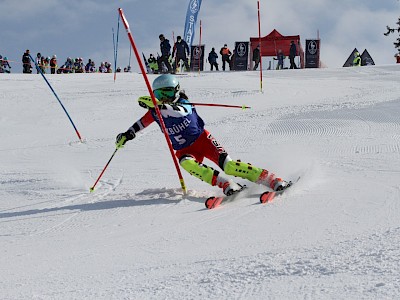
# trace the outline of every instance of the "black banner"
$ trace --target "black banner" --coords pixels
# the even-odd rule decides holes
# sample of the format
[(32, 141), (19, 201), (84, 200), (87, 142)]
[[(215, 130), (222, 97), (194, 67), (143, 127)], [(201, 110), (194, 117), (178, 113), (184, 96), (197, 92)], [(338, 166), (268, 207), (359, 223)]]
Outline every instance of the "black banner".
[(249, 42), (235, 42), (235, 47), (233, 59), (233, 70), (235, 70), (239, 71), (248, 70), (248, 66), (249, 48)]
[(201, 47), (192, 45), (191, 48), (190, 67), (191, 71), (198, 71), (199, 69), (199, 63), (200, 65), (200, 71), (203, 71), (204, 69), (204, 55), (205, 45), (201, 45)]
[(305, 64), (305, 68), (319, 68), (320, 66), (320, 40), (306, 40)]
[(374, 61), (367, 50), (368, 49), (365, 49), (361, 56), (362, 64), (362, 66), (375, 65)]
[(343, 67), (352, 67), (353, 65), (353, 61), (355, 56), (353, 55), (357, 52), (358, 52), (357, 48), (354, 48), (354, 49), (344, 64)]

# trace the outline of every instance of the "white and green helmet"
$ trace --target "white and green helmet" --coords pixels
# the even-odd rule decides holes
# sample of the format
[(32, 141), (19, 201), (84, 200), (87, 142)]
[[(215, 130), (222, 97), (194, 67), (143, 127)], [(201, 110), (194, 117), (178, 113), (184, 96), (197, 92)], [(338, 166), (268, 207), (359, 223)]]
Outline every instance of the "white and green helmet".
[(153, 82), (152, 86), (153, 92), (156, 98), (161, 101), (169, 101), (171, 102), (175, 100), (179, 97), (180, 87), (179, 81), (177, 80), (175, 76), (168, 74), (163, 74), (156, 78)]

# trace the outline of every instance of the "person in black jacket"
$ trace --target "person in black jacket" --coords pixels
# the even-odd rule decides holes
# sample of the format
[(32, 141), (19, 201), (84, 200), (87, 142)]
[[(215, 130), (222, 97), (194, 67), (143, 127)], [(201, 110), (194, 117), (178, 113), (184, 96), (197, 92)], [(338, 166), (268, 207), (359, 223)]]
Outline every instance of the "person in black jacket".
[(256, 70), (257, 69), (260, 62), (260, 45), (256, 45), (258, 46), (253, 50), (253, 60), (255, 64), (253, 70)]
[(294, 60), (297, 55), (297, 49), (295, 44), (294, 41), (291, 41), (290, 50), (289, 58), (290, 60), (290, 69), (297, 69), (297, 67), (294, 61)]
[(168, 70), (168, 74), (172, 72), (172, 68), (169, 61), (171, 46), (168, 39), (165, 38), (163, 34), (161, 34), (159, 35), (160, 43), (160, 47), (161, 55), (158, 60), (159, 69), (160, 71), (164, 68), (162, 68), (162, 64), (163, 62)]
[(188, 45), (186, 41), (182, 40), (181, 36), (177, 36), (177, 41), (174, 45), (172, 53), (172, 57), (174, 58), (176, 52), (176, 54), (175, 61), (173, 65), (173, 70), (175, 71), (177, 67), (181, 60), (183, 60), (186, 71), (189, 71), (188, 58), (190, 51)]
[(215, 48), (212, 48), (212, 49), (208, 56), (208, 60), (210, 64), (210, 70), (213, 71), (213, 67), (215, 66), (216, 71), (219, 71), (218, 66), (217, 60), (218, 56), (216, 52), (215, 53)]
[(31, 59), (30, 58), (29, 54), (29, 50), (26, 50), (22, 57), (23, 69), (23, 73), (32, 73)]

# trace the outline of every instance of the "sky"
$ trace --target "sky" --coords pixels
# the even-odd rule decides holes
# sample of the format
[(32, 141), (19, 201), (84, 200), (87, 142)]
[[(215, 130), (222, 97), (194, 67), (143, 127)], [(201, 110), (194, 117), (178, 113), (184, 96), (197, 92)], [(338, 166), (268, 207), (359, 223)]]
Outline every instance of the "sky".
[[(20, 63), (23, 52), (28, 48), (34, 55), (38, 52), (46, 56), (57, 55), (59, 65), (65, 62), (67, 57), (82, 57), (86, 63), (89, 58), (96, 62), (107, 61), (114, 62), (113, 28), (116, 36), (119, 6), (124, 11), (139, 51), (146, 54), (159, 52), (159, 34), (163, 33), (171, 42), (174, 36), (183, 35), (188, 0), (149, 0), (145, 1), (131, 0), (108, 1), (78, 0), (65, 1), (61, 0), (0, 0), (2, 15), (0, 22), (0, 54), (13, 61), (12, 66), (14, 71), (23, 70)], [(328, 67), (341, 67), (355, 47), (361, 52), (367, 49), (376, 64), (395, 64), (394, 54), (397, 52), (393, 44), (397, 37), (395, 33), (388, 37), (383, 36), (387, 25), (395, 27), (399, 14), (400, 2), (395, 0), (368, 0), (364, 1), (346, 0), (299, 0), (261, 1), (260, 5), (261, 27), (261, 35), (265, 36), (275, 28), (283, 35), (300, 35), (303, 48), (306, 39), (315, 39), (319, 36), (321, 40), (321, 62)], [(218, 50), (226, 43), (232, 49), (236, 41), (245, 41), (258, 36), (257, 9), (257, 0), (229, 0), (213, 1), (203, 0), (197, 22), (194, 42), (199, 43), (199, 21), (202, 20), (202, 43), (206, 45), (206, 54), (214, 47)], [(121, 28), (119, 35), (118, 64), (121, 68), (129, 64), (130, 48), (125, 31)], [(136, 65), (132, 52), (131, 64), (134, 69)]]

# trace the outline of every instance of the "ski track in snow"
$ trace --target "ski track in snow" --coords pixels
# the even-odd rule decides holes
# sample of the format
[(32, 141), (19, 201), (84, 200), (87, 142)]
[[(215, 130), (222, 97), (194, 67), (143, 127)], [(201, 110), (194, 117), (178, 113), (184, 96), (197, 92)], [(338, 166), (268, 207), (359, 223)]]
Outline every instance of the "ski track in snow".
[(211, 132), (224, 146), (233, 159), (240, 159), (268, 169), (287, 179), (302, 178), (287, 193), (266, 205), (259, 204), (258, 195), (262, 188), (250, 185), (246, 196), (210, 211), (203, 206), (205, 199), (221, 192), (183, 173), (189, 194), (183, 196), (162, 135), (156, 126), (150, 127), (117, 153), (92, 194), (89, 190), (112, 153), (116, 134), (125, 130), (146, 111), (137, 107), (136, 98), (147, 93), (141, 77), (122, 73), (115, 84), (110, 76), (47, 75), (83, 135), (84, 143), (78, 141), (59, 106), (39, 76), (12, 75), (1, 79), (0, 109), (9, 113), (0, 116), (2, 130), (0, 188), (0, 281), (1, 299), (396, 299), (400, 289), (399, 213), (400, 209), (400, 88), (398, 84), (399, 66), (380, 66), (364, 68), (278, 71), (266, 72), (263, 93), (257, 91), (257, 72), (239, 72), (190, 74), (178, 78), (194, 102), (222, 103), (252, 106), (249, 110), (197, 107)]

